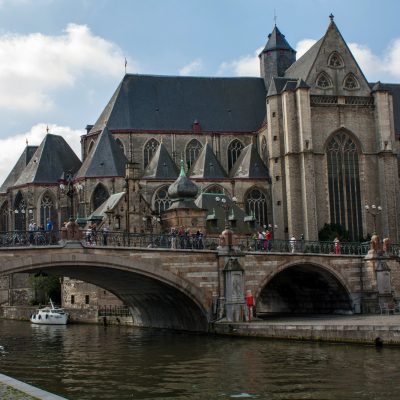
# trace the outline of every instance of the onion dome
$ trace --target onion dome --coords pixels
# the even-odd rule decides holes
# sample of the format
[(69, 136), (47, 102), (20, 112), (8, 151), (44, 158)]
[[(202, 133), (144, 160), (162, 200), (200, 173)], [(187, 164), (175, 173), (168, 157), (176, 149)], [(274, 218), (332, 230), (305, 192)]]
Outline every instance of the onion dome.
[(168, 190), (168, 194), (171, 199), (191, 199), (195, 198), (198, 192), (198, 189), (195, 183), (190, 180), (186, 175), (184, 167), (184, 163), (181, 159), (181, 167), (180, 174), (176, 181), (170, 185)]

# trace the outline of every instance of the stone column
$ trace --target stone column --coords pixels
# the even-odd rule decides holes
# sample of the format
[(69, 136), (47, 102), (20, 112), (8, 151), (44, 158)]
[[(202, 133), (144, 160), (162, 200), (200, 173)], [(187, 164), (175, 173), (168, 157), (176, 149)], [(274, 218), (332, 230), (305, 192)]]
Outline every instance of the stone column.
[(243, 321), (245, 313), (245, 304), (244, 281), (244, 271), (237, 257), (230, 256), (227, 261), (224, 270), (225, 296), (226, 321), (236, 322)]

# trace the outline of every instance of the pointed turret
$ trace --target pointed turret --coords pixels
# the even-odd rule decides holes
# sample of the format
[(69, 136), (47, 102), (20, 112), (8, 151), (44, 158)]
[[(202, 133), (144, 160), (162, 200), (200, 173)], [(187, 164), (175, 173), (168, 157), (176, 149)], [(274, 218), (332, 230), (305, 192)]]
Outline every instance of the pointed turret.
[(178, 169), (176, 165), (169, 154), (166, 146), (161, 142), (157, 149), (150, 162), (146, 168), (143, 174), (142, 179), (176, 179), (178, 176)]
[(210, 145), (206, 143), (198, 157), (192, 166), (190, 172), (190, 177), (200, 179), (223, 179), (227, 177), (227, 175), (216, 157)]
[(80, 168), (81, 162), (73, 151), (63, 137), (51, 134), (47, 134), (14, 185), (17, 186), (33, 183), (38, 184), (57, 183), (64, 171), (72, 171), (73, 174)]
[(289, 44), (286, 40), (284, 35), (280, 32), (277, 26), (275, 25), (272, 33), (268, 35), (268, 42), (259, 56), (260, 60), (260, 72), (261, 76), (264, 80), (267, 91), (273, 77), (282, 77), (287, 69), (296, 61), (296, 52)]
[(104, 128), (102, 132), (99, 136), (92, 150), (83, 163), (75, 178), (109, 177), (125, 177), (125, 169), (127, 161), (122, 149), (116, 142), (107, 128)]
[(230, 178), (245, 178), (256, 179), (258, 178), (269, 179), (269, 173), (268, 169), (262, 160), (254, 144), (250, 144), (243, 149), (239, 157), (235, 163), (229, 174)]

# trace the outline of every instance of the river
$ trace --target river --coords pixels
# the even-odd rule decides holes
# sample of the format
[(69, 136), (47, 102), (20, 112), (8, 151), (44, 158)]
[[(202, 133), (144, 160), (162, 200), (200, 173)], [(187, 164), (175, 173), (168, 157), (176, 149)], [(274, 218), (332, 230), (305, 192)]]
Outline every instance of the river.
[(60, 326), (39, 326), (24, 322), (0, 320), (0, 372), (72, 400), (170, 399), (217, 400), (244, 398), (275, 400), (288, 399), (342, 400), (351, 399), (396, 400), (400, 398), (400, 348), (385, 347), (380, 349), (370, 346), (283, 341), (259, 339), (248, 339), (186, 334), (119, 326), (76, 325)]

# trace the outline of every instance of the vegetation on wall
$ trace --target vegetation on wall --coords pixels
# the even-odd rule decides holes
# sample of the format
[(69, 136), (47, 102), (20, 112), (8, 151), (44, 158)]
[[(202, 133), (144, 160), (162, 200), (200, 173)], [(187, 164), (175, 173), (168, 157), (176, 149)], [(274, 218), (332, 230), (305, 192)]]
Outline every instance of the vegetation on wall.
[(60, 278), (56, 276), (50, 276), (46, 274), (40, 273), (41, 274), (29, 275), (28, 282), (29, 286), (33, 289), (35, 293), (35, 297), (34, 302), (36, 303), (45, 304), (49, 303), (49, 299), (56, 303), (60, 303), (61, 299), (61, 289)]

